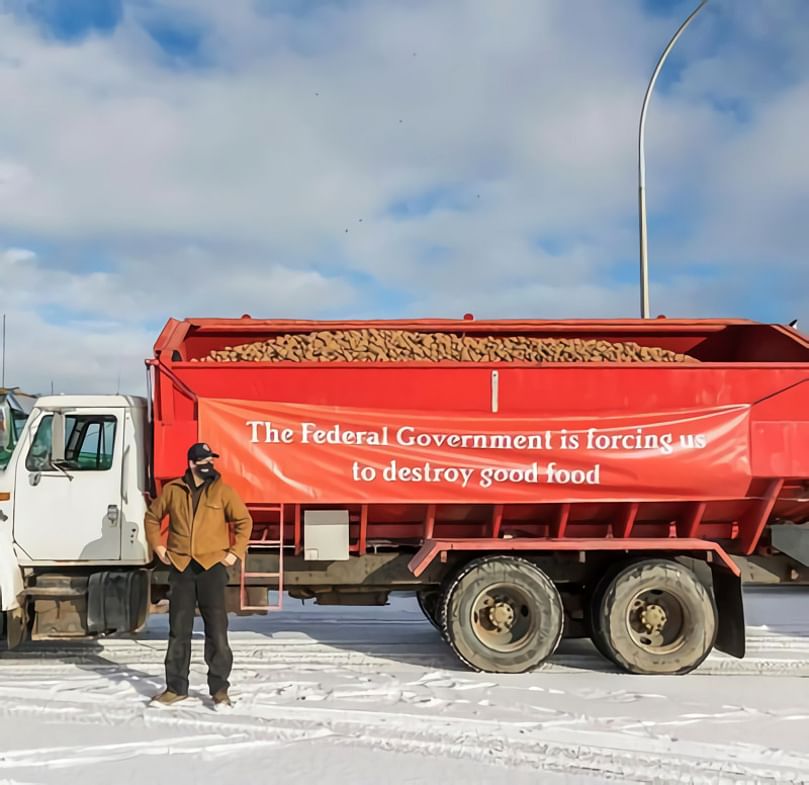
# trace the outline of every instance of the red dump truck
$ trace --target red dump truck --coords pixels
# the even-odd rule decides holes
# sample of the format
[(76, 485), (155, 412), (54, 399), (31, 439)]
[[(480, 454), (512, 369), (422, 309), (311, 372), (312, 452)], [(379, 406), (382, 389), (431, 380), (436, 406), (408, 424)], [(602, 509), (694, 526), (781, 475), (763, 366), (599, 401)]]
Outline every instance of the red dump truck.
[(142, 531), (147, 498), (184, 470), (187, 445), (206, 440), (222, 455), (218, 465), (246, 502), (255, 521), (249, 555), (231, 574), (231, 610), (247, 613), (277, 609), (284, 594), (325, 604), (385, 605), (391, 592), (415, 592), (423, 611), (463, 662), (476, 670), (523, 673), (551, 657), (563, 636), (589, 636), (599, 651), (623, 669), (637, 673), (684, 673), (698, 666), (714, 647), (741, 658), (745, 650), (742, 584), (809, 584), (809, 341), (792, 327), (738, 320), (482, 321), (470, 316), (459, 320), (340, 322), (233, 319), (169, 320), (149, 358), (147, 399), (124, 396), (53, 396), (40, 399), (13, 444), (6, 438), (0, 484), (0, 530), (7, 532), (19, 570), (0, 581), (11, 646), (26, 638), (82, 637), (136, 631), (167, 593), (167, 574), (149, 551)]

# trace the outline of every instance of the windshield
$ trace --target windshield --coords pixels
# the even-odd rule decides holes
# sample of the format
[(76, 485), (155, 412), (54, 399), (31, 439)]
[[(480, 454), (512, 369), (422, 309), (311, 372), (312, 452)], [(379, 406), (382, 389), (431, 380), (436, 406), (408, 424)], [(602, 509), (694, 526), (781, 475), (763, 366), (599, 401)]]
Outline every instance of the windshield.
[(5, 471), (24, 427), (28, 414), (3, 404), (0, 408), (0, 471)]

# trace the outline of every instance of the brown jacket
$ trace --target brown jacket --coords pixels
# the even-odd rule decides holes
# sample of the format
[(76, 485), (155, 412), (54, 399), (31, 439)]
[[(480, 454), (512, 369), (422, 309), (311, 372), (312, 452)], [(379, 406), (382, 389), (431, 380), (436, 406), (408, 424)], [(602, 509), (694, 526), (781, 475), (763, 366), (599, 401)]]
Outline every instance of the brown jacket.
[[(234, 490), (218, 477), (203, 490), (194, 516), (191, 491), (182, 477), (166, 484), (158, 498), (153, 501), (145, 516), (145, 531), (148, 543), (154, 551), (161, 543), (160, 525), (165, 516), (169, 516), (167, 548), (169, 559), (178, 570), (184, 571), (193, 559), (207, 570), (223, 560), (229, 551), (243, 561), (252, 529), (252, 519), (246, 507)], [(234, 532), (234, 545), (230, 545), (230, 528), (228, 524), (232, 524)]]

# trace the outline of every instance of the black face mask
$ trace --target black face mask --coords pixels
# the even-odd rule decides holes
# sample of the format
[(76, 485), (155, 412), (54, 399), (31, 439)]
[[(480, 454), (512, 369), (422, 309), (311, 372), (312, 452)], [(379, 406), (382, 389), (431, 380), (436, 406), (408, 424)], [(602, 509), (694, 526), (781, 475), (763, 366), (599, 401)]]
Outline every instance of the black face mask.
[(203, 479), (207, 479), (211, 477), (215, 476), (216, 472), (214, 465), (210, 463), (205, 464), (195, 465), (195, 470), (198, 476)]

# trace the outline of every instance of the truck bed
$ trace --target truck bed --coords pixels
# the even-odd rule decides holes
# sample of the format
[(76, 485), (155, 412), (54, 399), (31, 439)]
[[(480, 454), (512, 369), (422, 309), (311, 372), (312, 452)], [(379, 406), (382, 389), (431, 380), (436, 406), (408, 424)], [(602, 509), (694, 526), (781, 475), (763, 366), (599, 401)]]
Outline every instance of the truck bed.
[[(184, 471), (187, 444), (206, 437), (222, 448), (225, 474), (245, 495), (259, 528), (270, 538), (278, 537), (278, 507), (284, 520), (283, 538), (301, 552), (301, 510), (337, 506), (349, 510), (352, 551), (420, 542), (427, 538), (525, 537), (538, 538), (699, 538), (722, 542), (729, 552), (749, 554), (766, 545), (765, 524), (778, 518), (798, 523), (809, 520), (809, 344), (803, 336), (788, 327), (737, 320), (477, 321), (472, 319), (356, 322), (309, 322), (242, 319), (169, 321), (158, 340), (152, 361), (154, 440), (153, 471), (157, 486)], [(394, 419), (432, 422), (435, 427), (458, 420), (481, 423), (484, 430), (519, 422), (553, 428), (599, 426), (605, 423), (665, 422), (706, 413), (738, 412), (744, 421), (718, 427), (730, 456), (717, 451), (709, 461), (693, 462), (694, 475), (677, 484), (664, 472), (659, 474), (659, 488), (641, 470), (597, 488), (552, 489), (547, 485), (517, 492), (505, 486), (496, 493), (432, 493), (422, 484), (405, 498), (378, 484), (374, 490), (347, 483), (342, 499), (325, 479), (351, 457), (351, 447), (322, 451), (307, 470), (307, 493), (289, 489), (246, 448), (237, 447), (232, 435), (241, 410), (263, 419), (332, 413), (340, 421), (352, 423), (387, 413)], [(553, 362), (200, 362), (217, 350), (283, 335), (368, 328), (484, 336), (532, 336), (627, 341), (689, 355), (693, 363)], [(214, 425), (200, 431), (200, 412)]]

